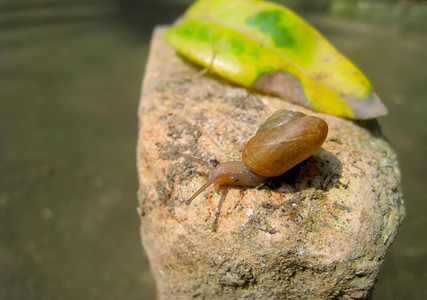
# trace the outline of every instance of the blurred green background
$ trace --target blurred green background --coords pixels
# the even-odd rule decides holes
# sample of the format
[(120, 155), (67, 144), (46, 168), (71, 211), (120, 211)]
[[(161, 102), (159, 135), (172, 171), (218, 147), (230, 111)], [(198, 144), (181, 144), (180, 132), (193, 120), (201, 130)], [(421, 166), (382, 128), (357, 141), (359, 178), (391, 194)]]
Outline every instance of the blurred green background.
[[(155, 293), (154, 282), (140, 242), (136, 192), (138, 188), (135, 161), (135, 151), (137, 135), (137, 110), (152, 26), (170, 23), (183, 12), (191, 1), (77, 0), (33, 0), (13, 1), (0, 1), (0, 299), (154, 299)], [(380, 119), (383, 131), (399, 155), (402, 173), (407, 216), (389, 253), (372, 295), (372, 299), (427, 299), (427, 220), (424, 215), (427, 205), (424, 188), (427, 182), (427, 121), (426, 83), (427, 79), (427, 1), (312, 1), (283, 1), (298, 11), (367, 74), (389, 109), (389, 115)]]

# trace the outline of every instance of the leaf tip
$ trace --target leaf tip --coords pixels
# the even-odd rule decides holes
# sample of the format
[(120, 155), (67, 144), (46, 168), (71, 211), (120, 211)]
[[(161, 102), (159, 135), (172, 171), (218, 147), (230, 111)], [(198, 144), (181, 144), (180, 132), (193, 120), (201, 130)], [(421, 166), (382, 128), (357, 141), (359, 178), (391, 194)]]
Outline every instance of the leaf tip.
[(378, 95), (373, 91), (372, 91), (370, 99), (359, 99), (347, 98), (346, 100), (349, 106), (352, 108), (357, 119), (365, 120), (366, 119), (371, 119), (386, 115), (388, 111), (387, 107), (383, 103)]

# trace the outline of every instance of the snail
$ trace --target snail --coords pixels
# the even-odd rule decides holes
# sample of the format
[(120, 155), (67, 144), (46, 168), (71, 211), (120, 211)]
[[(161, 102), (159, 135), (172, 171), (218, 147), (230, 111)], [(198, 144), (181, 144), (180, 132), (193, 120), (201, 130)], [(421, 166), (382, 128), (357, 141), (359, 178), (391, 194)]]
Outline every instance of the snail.
[(220, 163), (216, 160), (205, 161), (185, 154), (181, 155), (195, 162), (208, 166), (211, 170), (209, 178), (206, 183), (199, 188), (186, 202), (188, 204), (210, 185), (214, 183), (218, 186), (226, 185), (237, 186), (249, 186), (254, 187), (266, 182), (269, 177), (274, 177), (279, 176), (306, 159), (316, 152), (321, 146), (325, 140), (328, 132), (328, 125), (323, 119), (313, 116), (308, 116), (303, 113), (281, 109), (272, 114), (259, 128), (254, 136), (248, 141), (243, 150), (242, 155), (242, 161), (232, 161)]

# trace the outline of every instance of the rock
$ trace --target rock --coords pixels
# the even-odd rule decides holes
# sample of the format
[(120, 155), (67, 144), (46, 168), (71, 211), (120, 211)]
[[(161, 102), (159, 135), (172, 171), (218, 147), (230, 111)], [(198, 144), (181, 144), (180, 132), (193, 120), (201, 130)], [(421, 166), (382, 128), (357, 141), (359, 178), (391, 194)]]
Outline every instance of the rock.
[[(140, 189), (139, 193), (142, 240), (157, 282), (159, 299), (196, 298), (300, 299), (304, 298), (317, 299), (333, 298), (358, 299), (367, 297), (374, 284), (378, 271), (404, 217), (404, 209), (400, 184), (400, 174), (395, 153), (382, 135), (376, 121), (354, 122), (336, 117), (312, 112), (277, 98), (251, 93), (242, 88), (234, 86), (211, 74), (200, 75), (201, 68), (177, 55), (164, 39), (165, 27), (155, 29), (144, 80), (139, 112), (140, 125), (137, 154)], [(288, 172), (263, 186), (255, 188), (223, 188), (217, 192), (211, 186), (188, 205), (184, 203), (207, 179), (208, 169), (175, 154), (181, 152), (206, 160), (215, 158), (220, 161), (239, 160), (244, 143), (254, 134), (258, 126), (273, 112), (281, 107), (322, 117), (329, 125), (329, 134), (322, 148), (314, 155)]]

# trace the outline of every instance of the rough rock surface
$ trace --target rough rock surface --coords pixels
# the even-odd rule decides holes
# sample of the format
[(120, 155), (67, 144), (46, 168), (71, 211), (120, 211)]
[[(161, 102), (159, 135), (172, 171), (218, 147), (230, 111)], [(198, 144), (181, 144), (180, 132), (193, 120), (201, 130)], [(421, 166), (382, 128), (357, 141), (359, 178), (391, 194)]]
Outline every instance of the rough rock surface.
[[(140, 126), (137, 154), (140, 189), (139, 193), (142, 239), (156, 279), (159, 299), (191, 298), (306, 299), (325, 299), (330, 298), (353, 299), (364, 298), (369, 294), (388, 249), (404, 216), (404, 209), (400, 185), (400, 176), (396, 155), (382, 135), (376, 121), (355, 122), (328, 115), (318, 114), (276, 98), (252, 93), (230, 84), (211, 74), (200, 75), (201, 69), (176, 54), (163, 38), (165, 27), (155, 29), (145, 75), (139, 113)], [(261, 122), (279, 107), (319, 116), (329, 123), (329, 134), (322, 148), (313, 156), (283, 175), (258, 188), (224, 188), (218, 191), (210, 187), (196, 198), (190, 205), (184, 203), (207, 179), (208, 169), (175, 154), (181, 152), (207, 160), (214, 158), (223, 161), (240, 159), (244, 142), (253, 135)], [(217, 207), (221, 211), (216, 221)]]

